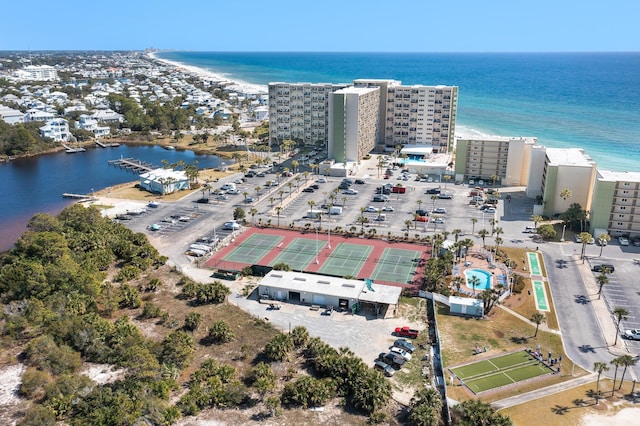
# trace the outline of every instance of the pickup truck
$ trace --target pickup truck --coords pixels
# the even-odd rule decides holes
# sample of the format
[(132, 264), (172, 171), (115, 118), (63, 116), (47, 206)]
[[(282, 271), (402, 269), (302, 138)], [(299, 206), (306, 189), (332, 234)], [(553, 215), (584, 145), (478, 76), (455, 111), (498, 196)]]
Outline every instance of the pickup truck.
[(413, 329), (407, 326), (403, 327), (399, 327), (395, 328), (395, 335), (402, 337), (417, 338), (419, 334), (419, 330)]

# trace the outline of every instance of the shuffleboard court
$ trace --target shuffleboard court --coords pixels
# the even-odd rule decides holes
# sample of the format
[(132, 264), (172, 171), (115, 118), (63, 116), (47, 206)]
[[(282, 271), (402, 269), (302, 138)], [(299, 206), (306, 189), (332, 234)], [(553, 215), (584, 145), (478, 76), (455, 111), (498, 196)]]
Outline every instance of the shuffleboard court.
[(325, 241), (321, 241), (317, 242), (311, 239), (295, 238), (290, 244), (286, 246), (276, 258), (270, 262), (270, 267), (278, 263), (287, 263), (293, 270), (300, 271), (305, 270), (309, 264), (314, 261), (318, 253), (325, 247), (326, 243)]
[(225, 261), (240, 262), (252, 265), (256, 264), (284, 238), (280, 236), (261, 234), (254, 234), (241, 243), (232, 251), (223, 258)]
[(540, 311), (550, 312), (549, 306), (544, 283), (541, 281), (534, 280), (532, 284), (534, 291), (534, 298), (537, 309)]
[(372, 246), (357, 245), (359, 244), (340, 243), (326, 260), (319, 271), (324, 274), (335, 276), (352, 276), (357, 277), (359, 272), (366, 261), (369, 255), (372, 250)]
[(453, 374), (461, 380), (475, 394), (536, 377), (551, 373), (550, 369), (531, 355), (525, 351), (520, 351), (514, 353), (492, 358), (453, 368), (450, 369)]
[(385, 248), (381, 258), (377, 262), (375, 269), (371, 277), (374, 281), (377, 280), (407, 283), (412, 281), (412, 276), (416, 269), (417, 261), (421, 255), (420, 251), (415, 251), (391, 248)]

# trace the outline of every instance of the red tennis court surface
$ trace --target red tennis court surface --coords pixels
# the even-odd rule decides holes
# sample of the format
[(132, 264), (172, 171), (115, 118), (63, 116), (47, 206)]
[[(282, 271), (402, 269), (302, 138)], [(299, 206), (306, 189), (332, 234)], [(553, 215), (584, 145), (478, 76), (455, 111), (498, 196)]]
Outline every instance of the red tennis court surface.
[[(390, 242), (377, 239), (372, 239), (334, 235), (329, 236), (325, 233), (306, 232), (294, 231), (280, 229), (250, 227), (246, 231), (236, 238), (233, 243), (217, 252), (203, 264), (206, 268), (241, 271), (244, 267), (255, 265), (270, 266), (286, 250), (287, 246), (297, 239), (306, 239), (314, 241), (311, 245), (315, 246), (316, 236), (319, 249), (316, 256), (312, 255), (307, 265), (303, 268), (304, 272), (319, 273), (325, 263), (329, 264), (336, 258), (331, 255), (343, 243), (343, 247), (350, 245), (360, 245), (370, 248), (366, 261), (360, 263), (354, 262), (356, 268), (353, 275), (360, 279), (372, 278), (377, 265), (386, 258), (385, 249), (407, 250), (419, 254), (413, 265), (405, 266), (410, 269), (408, 279), (406, 274), (398, 274), (397, 278), (389, 275), (385, 275), (386, 280), (375, 279), (375, 283), (395, 285), (414, 288), (419, 287), (424, 268), (418, 266), (426, 261), (429, 257), (426, 251), (427, 246), (402, 242)], [(254, 240), (260, 235), (281, 237), (273, 240), (275, 245), (269, 250), (256, 262), (256, 258), (247, 258), (246, 262), (239, 260), (238, 252), (243, 248), (243, 243), (249, 239)]]

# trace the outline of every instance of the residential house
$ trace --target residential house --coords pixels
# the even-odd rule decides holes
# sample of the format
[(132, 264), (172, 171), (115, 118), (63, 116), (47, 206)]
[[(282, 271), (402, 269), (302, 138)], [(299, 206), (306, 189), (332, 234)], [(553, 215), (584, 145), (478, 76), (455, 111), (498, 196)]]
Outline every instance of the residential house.
[(68, 142), (71, 135), (69, 129), (68, 121), (59, 117), (54, 119), (50, 120), (43, 126), (39, 128), (41, 137), (46, 138), (52, 139), (57, 142)]

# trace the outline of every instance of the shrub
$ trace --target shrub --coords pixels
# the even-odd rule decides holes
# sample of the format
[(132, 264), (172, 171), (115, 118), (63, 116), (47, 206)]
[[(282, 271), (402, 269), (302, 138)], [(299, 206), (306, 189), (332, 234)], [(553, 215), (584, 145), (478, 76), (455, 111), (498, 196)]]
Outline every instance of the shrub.
[(216, 343), (224, 343), (229, 342), (235, 338), (234, 334), (227, 322), (223, 320), (220, 320), (213, 323), (210, 327), (208, 333), (208, 338), (211, 342)]
[(158, 306), (157, 306), (152, 303), (149, 302), (144, 304), (143, 310), (141, 314), (141, 318), (146, 319), (157, 318), (161, 316), (162, 314), (162, 309)]
[(19, 388), (19, 393), (27, 398), (37, 400), (43, 398), (45, 391), (45, 387), (53, 380), (49, 373), (32, 368), (28, 368), (22, 376), (22, 382)]

